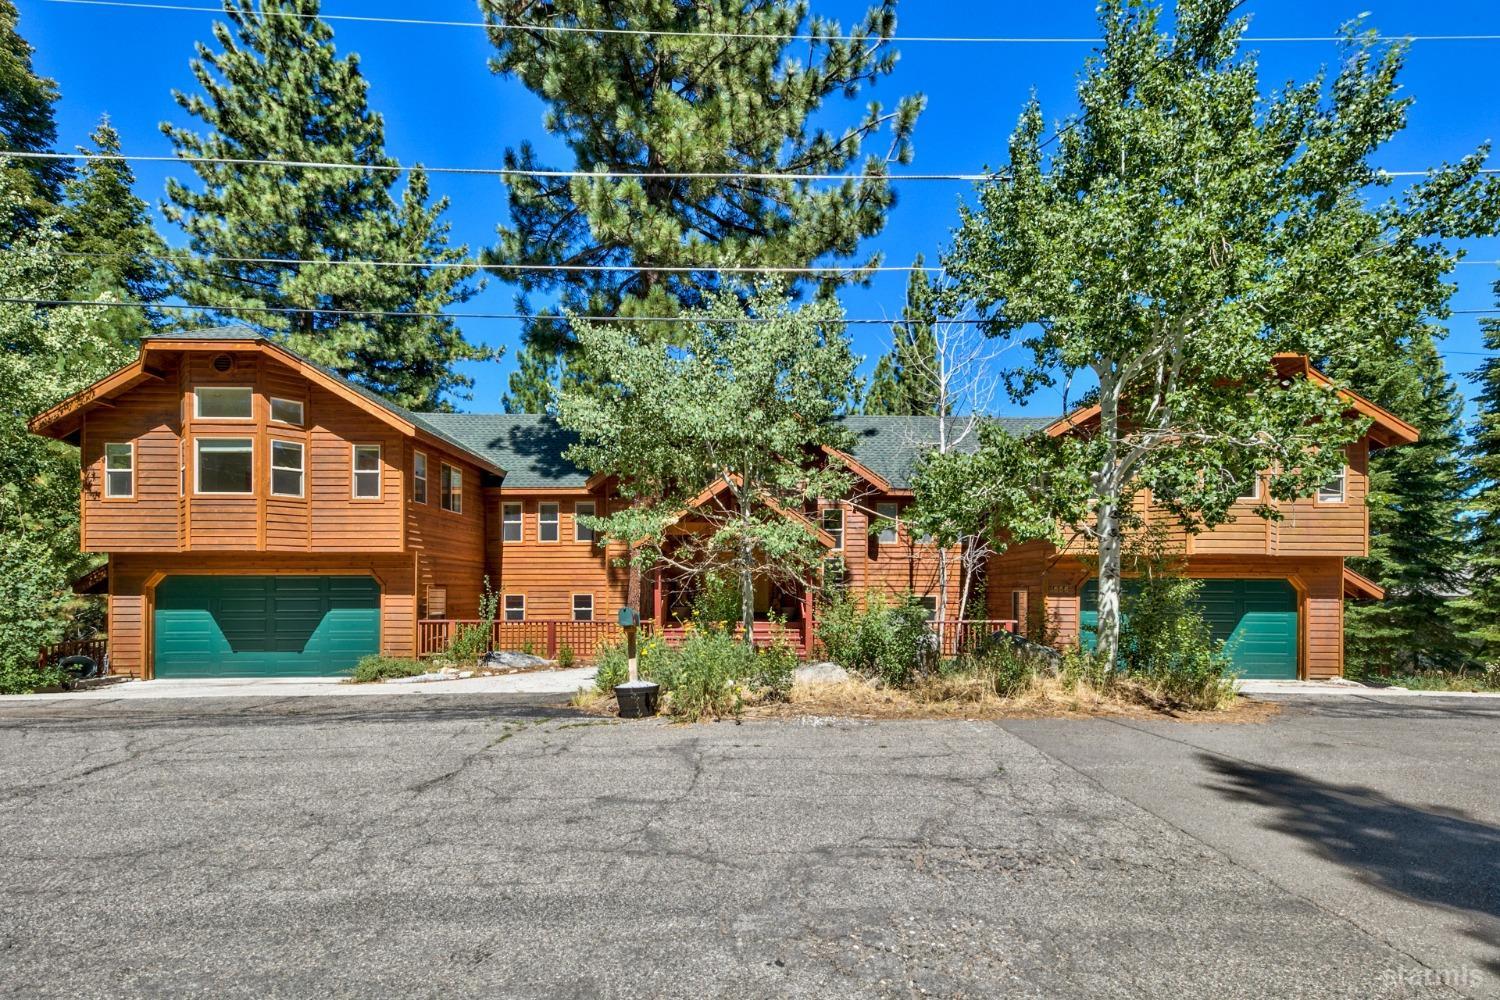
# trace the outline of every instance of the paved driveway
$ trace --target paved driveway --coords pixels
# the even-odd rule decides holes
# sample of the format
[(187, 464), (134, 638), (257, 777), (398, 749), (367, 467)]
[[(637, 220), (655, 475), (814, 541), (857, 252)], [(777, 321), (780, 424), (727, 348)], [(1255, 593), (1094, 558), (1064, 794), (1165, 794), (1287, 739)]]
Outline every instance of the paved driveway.
[(10, 703), (0, 706), (0, 990), (16, 995), (790, 996), (1366, 997), (1500, 995), (1500, 792), (1495, 783), (1500, 703), (1351, 699), (1296, 704), (1267, 726), (1227, 726), (1051, 721), (1005, 723), (754, 723), (686, 727), (577, 718), (532, 696)]

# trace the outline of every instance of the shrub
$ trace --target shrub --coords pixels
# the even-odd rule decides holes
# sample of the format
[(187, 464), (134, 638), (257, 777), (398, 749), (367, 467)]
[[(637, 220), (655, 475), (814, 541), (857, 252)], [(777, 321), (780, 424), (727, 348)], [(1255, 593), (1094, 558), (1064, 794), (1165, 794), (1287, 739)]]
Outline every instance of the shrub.
[(557, 665), (563, 669), (568, 669), (574, 667), (576, 660), (576, 655), (570, 645), (564, 644), (560, 646), (557, 657)]
[(871, 595), (865, 608), (859, 609), (847, 595), (836, 595), (828, 601), (820, 615), (819, 638), (829, 658), (845, 667), (900, 687), (909, 686), (918, 674), (934, 666), (936, 658), (936, 642), (928, 623), (926, 610), (918, 599), (909, 594), (893, 607), (887, 607), (881, 595)]
[(1117, 675), (1114, 667), (1094, 652), (1077, 646), (1073, 646), (1064, 650), (1059, 675), (1064, 691), (1075, 692), (1082, 686), (1104, 692), (1113, 687)]
[(1030, 692), (1037, 680), (1037, 670), (1029, 658), (1008, 646), (1001, 646), (988, 651), (973, 661), (973, 672), (982, 677), (997, 696), (1004, 698), (1013, 698)]
[(1215, 639), (1197, 601), (1202, 582), (1157, 569), (1127, 599), (1121, 646), (1121, 665), (1128, 674), (1153, 689), (1158, 696), (1177, 706), (1196, 709), (1217, 709), (1234, 695), (1229, 661), (1223, 650), (1223, 643)]
[(395, 678), (416, 676), (428, 672), (431, 668), (427, 663), (414, 659), (390, 657), (379, 655), (370, 655), (361, 659), (356, 666), (350, 679), (353, 683), (370, 683)]
[[(596, 673), (595, 684), (597, 689), (604, 693), (610, 693), (614, 687), (628, 680), (628, 658), (625, 643), (621, 641), (601, 644), (596, 649), (595, 655)], [(660, 682), (660, 676), (670, 671), (664, 669), (669, 651), (659, 637), (649, 637), (638, 641), (638, 671), (641, 679)]]
[(758, 654), (724, 630), (703, 630), (689, 635), (675, 652), (670, 682), (663, 685), (669, 695), (669, 710), (673, 716), (690, 721), (738, 713), (743, 704), (744, 686), (754, 675)]
[(452, 639), (446, 652), (449, 657), (459, 663), (470, 663), (478, 660), (490, 651), (493, 626), (497, 614), (499, 597), (491, 588), (487, 575), (484, 580), (484, 592), (479, 604), (479, 620), (476, 624), (460, 626)]

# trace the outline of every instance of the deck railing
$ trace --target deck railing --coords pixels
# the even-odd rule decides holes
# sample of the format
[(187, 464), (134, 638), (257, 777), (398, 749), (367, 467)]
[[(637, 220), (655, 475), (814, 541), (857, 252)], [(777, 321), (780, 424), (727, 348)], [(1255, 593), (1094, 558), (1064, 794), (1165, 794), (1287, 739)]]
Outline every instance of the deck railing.
[[(492, 624), (489, 646), (490, 650), (527, 651), (555, 661), (566, 648), (576, 662), (590, 663), (600, 645), (621, 639), (622, 631), (613, 621), (529, 620), (525, 621), (497, 621)], [(1017, 621), (994, 619), (934, 620), (928, 624), (942, 656), (949, 657), (976, 650), (985, 639), (998, 632), (1017, 632)], [(764, 647), (779, 639), (790, 645), (802, 657), (820, 653), (815, 631), (806, 632), (801, 624), (755, 623), (753, 634), (754, 644)], [(419, 656), (428, 657), (445, 651), (460, 627), (481, 625), (480, 620), (426, 619), (419, 621)], [(686, 625), (669, 625), (659, 630), (664, 642), (674, 646), (682, 642), (691, 629)], [(657, 632), (652, 622), (646, 620), (641, 627), (643, 637)], [(743, 626), (735, 626), (735, 636), (743, 637)]]
[[(599, 644), (620, 638), (622, 633), (618, 625), (609, 621), (542, 620), (492, 622), (488, 649), (532, 653), (550, 660), (556, 660), (567, 649), (578, 663), (591, 661)], [(459, 628), (482, 625), (480, 620), (425, 619), (418, 622), (418, 656), (425, 657), (446, 651)]]
[(70, 640), (45, 645), (40, 648), (38, 656), (38, 667), (46, 667), (70, 656), (89, 656), (102, 671), (105, 664), (107, 649), (107, 639), (102, 637)]

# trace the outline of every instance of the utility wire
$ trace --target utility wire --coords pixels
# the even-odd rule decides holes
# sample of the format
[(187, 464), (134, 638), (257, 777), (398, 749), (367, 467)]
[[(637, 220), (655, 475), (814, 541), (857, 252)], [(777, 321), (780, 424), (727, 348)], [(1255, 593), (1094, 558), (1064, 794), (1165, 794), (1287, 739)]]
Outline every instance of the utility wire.
[[(376, 173), (405, 173), (420, 169), (426, 173), (508, 177), (516, 176), (564, 179), (578, 178), (604, 180), (641, 179), (714, 179), (824, 181), (874, 181), (905, 182), (918, 181), (985, 182), (1000, 179), (1008, 169), (976, 173), (917, 173), (913, 174), (855, 173), (731, 172), (671, 172), (567, 170), (501, 167), (431, 167), (422, 165), (380, 164), (259, 158), (245, 158), (177, 155), (99, 154), (84, 152), (45, 152), (0, 150), (0, 159), (45, 160), (93, 160), (105, 162), (175, 163), (241, 166), (268, 166), (292, 169), (346, 170)], [(1427, 177), (1431, 170), (1379, 170), (1375, 174), (1388, 178)], [(1479, 174), (1500, 174), (1500, 167), (1478, 169)]]
[[(76, 300), (18, 297), (0, 297), (0, 304), (25, 305), (41, 307), (79, 307), (130, 308), (227, 313), (280, 314), (313, 314), (360, 317), (472, 319), (565, 322), (632, 323), (707, 323), (754, 324), (780, 321), (779, 317), (630, 316), (455, 312), (375, 310), (297, 307), (245, 306), (223, 306), (196, 304), (176, 304), (102, 300)], [(903, 321), (899, 318), (844, 318), (832, 322), (842, 325), (873, 325), (888, 326)], [(980, 317), (945, 317), (940, 322), (964, 325), (978, 325), (987, 321)], [(1500, 308), (1450, 310), (1451, 314), (1500, 315)]]
[[(480, 271), (586, 272), (648, 272), (686, 274), (711, 273), (744, 274), (788, 274), (905, 273), (946, 274), (948, 269), (939, 265), (812, 265), (806, 266), (738, 265), (660, 266), (645, 264), (596, 264), (584, 265), (529, 263), (491, 263), (476, 259), (453, 261), (394, 260), (384, 259), (326, 259), (243, 256), (195, 255), (188, 253), (147, 254), (71, 251), (55, 251), (57, 257), (115, 260), (125, 257), (140, 258), (170, 263), (239, 264), (262, 266), (313, 266), (440, 269), (456, 269)], [(1473, 266), (1500, 266), (1500, 260), (1460, 260), (1454, 264)]]
[[(262, 11), (258, 16), (415, 26), (482, 28), (495, 31), (536, 33), (668, 37), (698, 37), (715, 39), (893, 44), (933, 43), (952, 44), (1101, 44), (1105, 39), (1097, 36), (1057, 36), (829, 35), (809, 33), (775, 33), (671, 30), (573, 25), (529, 25), (484, 21), (444, 20), (363, 15), (311, 14), (294, 11)], [(169, 11), (223, 15), (223, 8), (182, 4), (129, 2), (123, 0), (49, 0), (59, 4), (157, 11)], [(1500, 34), (1464, 34), (1396, 35), (1376, 34), (1373, 40), (1383, 43), (1416, 42), (1500, 42)], [(1344, 35), (1310, 35), (1306, 36), (1244, 36), (1244, 42), (1259, 44), (1280, 43), (1329, 43), (1346, 41)]]

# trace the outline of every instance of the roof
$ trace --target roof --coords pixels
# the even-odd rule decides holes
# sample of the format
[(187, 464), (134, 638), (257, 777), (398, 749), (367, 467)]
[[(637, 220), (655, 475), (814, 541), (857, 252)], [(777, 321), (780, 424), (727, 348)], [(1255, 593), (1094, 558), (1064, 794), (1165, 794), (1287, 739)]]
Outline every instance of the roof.
[[(913, 475), (920, 456), (938, 445), (940, 431), (939, 418), (923, 416), (860, 416), (846, 416), (841, 423), (852, 433), (854, 441), (849, 453), (856, 461), (882, 477), (897, 489), (911, 489)], [(1011, 434), (1021, 436), (1044, 429), (1057, 421), (1057, 416), (1042, 417), (996, 417), (987, 419)], [(961, 431), (968, 423), (968, 417), (948, 417), (950, 434)], [(977, 435), (969, 434), (958, 446), (960, 451), (974, 451), (978, 445)]]
[(551, 417), (529, 414), (425, 413), (424, 418), (472, 451), (483, 455), (490, 461), (507, 470), (504, 482), (505, 488), (516, 489), (553, 487), (560, 488), (583, 488), (590, 478), (588, 472), (567, 460), (564, 453), (579, 439), (576, 434), (563, 428)]

